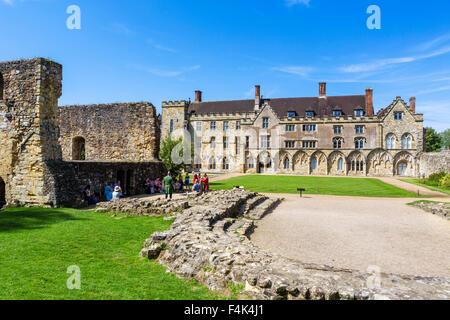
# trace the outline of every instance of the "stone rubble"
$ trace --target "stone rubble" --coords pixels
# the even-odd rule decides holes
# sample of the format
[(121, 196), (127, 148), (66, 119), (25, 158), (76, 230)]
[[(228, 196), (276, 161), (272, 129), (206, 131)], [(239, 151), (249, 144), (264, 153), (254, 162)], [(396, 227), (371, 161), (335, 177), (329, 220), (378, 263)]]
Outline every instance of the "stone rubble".
[(191, 198), (189, 202), (189, 207), (178, 214), (169, 231), (153, 234), (145, 243), (140, 255), (150, 259), (156, 259), (170, 271), (182, 278), (195, 278), (212, 290), (222, 292), (227, 290), (231, 282), (244, 288), (242, 293), (254, 299), (450, 299), (450, 279), (434, 277), (404, 276), (385, 274), (376, 275), (365, 272), (338, 268), (322, 265), (307, 264), (292, 260), (265, 251), (252, 244), (248, 238), (255, 226), (255, 220), (247, 217), (263, 216), (277, 204), (279, 200), (268, 199), (251, 192), (237, 189), (230, 191), (218, 191)]
[(450, 220), (450, 203), (437, 203), (431, 202), (433, 203), (425, 202), (422, 202), (412, 205), (425, 211), (442, 217), (448, 220)]

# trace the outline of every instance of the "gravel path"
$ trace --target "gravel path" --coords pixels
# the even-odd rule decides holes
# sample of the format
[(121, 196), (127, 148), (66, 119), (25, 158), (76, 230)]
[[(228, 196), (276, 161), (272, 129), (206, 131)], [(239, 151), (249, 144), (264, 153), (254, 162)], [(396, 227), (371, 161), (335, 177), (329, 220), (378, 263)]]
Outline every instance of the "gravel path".
[[(309, 195), (302, 199), (293, 195), (282, 195), (286, 200), (273, 212), (258, 223), (258, 227), (252, 237), (252, 241), (260, 247), (281, 255), (308, 263), (314, 263), (361, 270), (367, 270), (369, 266), (378, 266), (382, 272), (411, 275), (450, 277), (450, 221), (434, 216), (419, 209), (408, 206), (405, 204), (418, 199), (382, 199)], [(443, 202), (450, 199), (438, 199)]]

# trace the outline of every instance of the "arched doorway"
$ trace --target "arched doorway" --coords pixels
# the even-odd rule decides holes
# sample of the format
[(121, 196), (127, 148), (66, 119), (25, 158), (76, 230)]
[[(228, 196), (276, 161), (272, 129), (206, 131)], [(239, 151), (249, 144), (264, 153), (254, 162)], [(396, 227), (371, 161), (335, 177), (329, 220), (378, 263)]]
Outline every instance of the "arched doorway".
[(408, 166), (406, 162), (404, 161), (403, 161), (399, 163), (398, 166), (397, 172), (399, 176), (406, 176), (407, 174)]
[(3, 179), (0, 176), (0, 208), (4, 206), (6, 203), (6, 185)]
[(72, 148), (72, 159), (75, 160), (82, 161), (86, 160), (86, 153), (85, 151), (86, 147), (86, 143), (84, 138), (82, 137), (76, 137), (73, 139)]

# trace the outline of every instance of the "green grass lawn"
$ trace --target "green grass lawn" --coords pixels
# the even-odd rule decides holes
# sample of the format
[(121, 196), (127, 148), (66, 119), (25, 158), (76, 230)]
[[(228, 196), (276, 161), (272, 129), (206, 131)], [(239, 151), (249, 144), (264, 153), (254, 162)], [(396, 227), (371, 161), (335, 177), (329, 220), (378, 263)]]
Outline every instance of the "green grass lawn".
[(297, 188), (306, 188), (306, 194), (320, 194), (350, 196), (385, 197), (404, 197), (419, 198), (416, 194), (385, 183), (377, 179), (366, 178), (326, 177), (318, 177), (278, 176), (256, 175), (247, 175), (211, 183), (212, 190), (218, 190), (222, 189), (229, 190), (236, 186), (243, 186), (247, 189), (256, 192), (297, 194)]
[[(162, 299), (217, 299), (222, 297), (212, 294), (208, 289), (193, 282), (177, 279), (174, 275), (166, 273), (164, 268), (155, 262), (137, 257), (144, 241), (154, 232), (169, 229), (170, 223), (161, 218), (131, 217), (118, 220), (105, 214), (69, 209), (14, 208), (0, 212), (0, 300), (7, 299)], [(81, 268), (81, 290), (67, 290), (66, 281), (70, 276), (66, 269), (73, 264)]]
[(405, 182), (406, 182), (420, 186), (427, 188), (431, 190), (441, 192), (446, 194), (450, 194), (450, 189), (442, 187), (434, 186), (427, 185), (420, 182), (420, 179), (400, 179)]

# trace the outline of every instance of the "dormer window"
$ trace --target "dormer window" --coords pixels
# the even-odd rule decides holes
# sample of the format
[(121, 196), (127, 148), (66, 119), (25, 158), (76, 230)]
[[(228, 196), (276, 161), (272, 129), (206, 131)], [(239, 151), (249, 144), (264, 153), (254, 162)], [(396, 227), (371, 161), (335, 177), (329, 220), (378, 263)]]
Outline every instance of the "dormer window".
[(289, 111), (287, 116), (289, 119), (297, 117), (296, 116), (296, 112), (294, 111)]
[(342, 111), (340, 110), (334, 110), (333, 113), (334, 118), (335, 117), (339, 117), (342, 116)]
[(403, 113), (401, 112), (395, 112), (394, 115), (395, 120), (402, 120), (403, 118)]
[(354, 111), (355, 116), (360, 117), (364, 116), (364, 110), (360, 109), (358, 109)]
[(267, 117), (263, 118), (263, 121), (262, 128), (265, 129), (269, 128), (269, 118), (265, 118)]
[(307, 111), (306, 113), (306, 117), (309, 118), (314, 118), (315, 114), (314, 111)]

